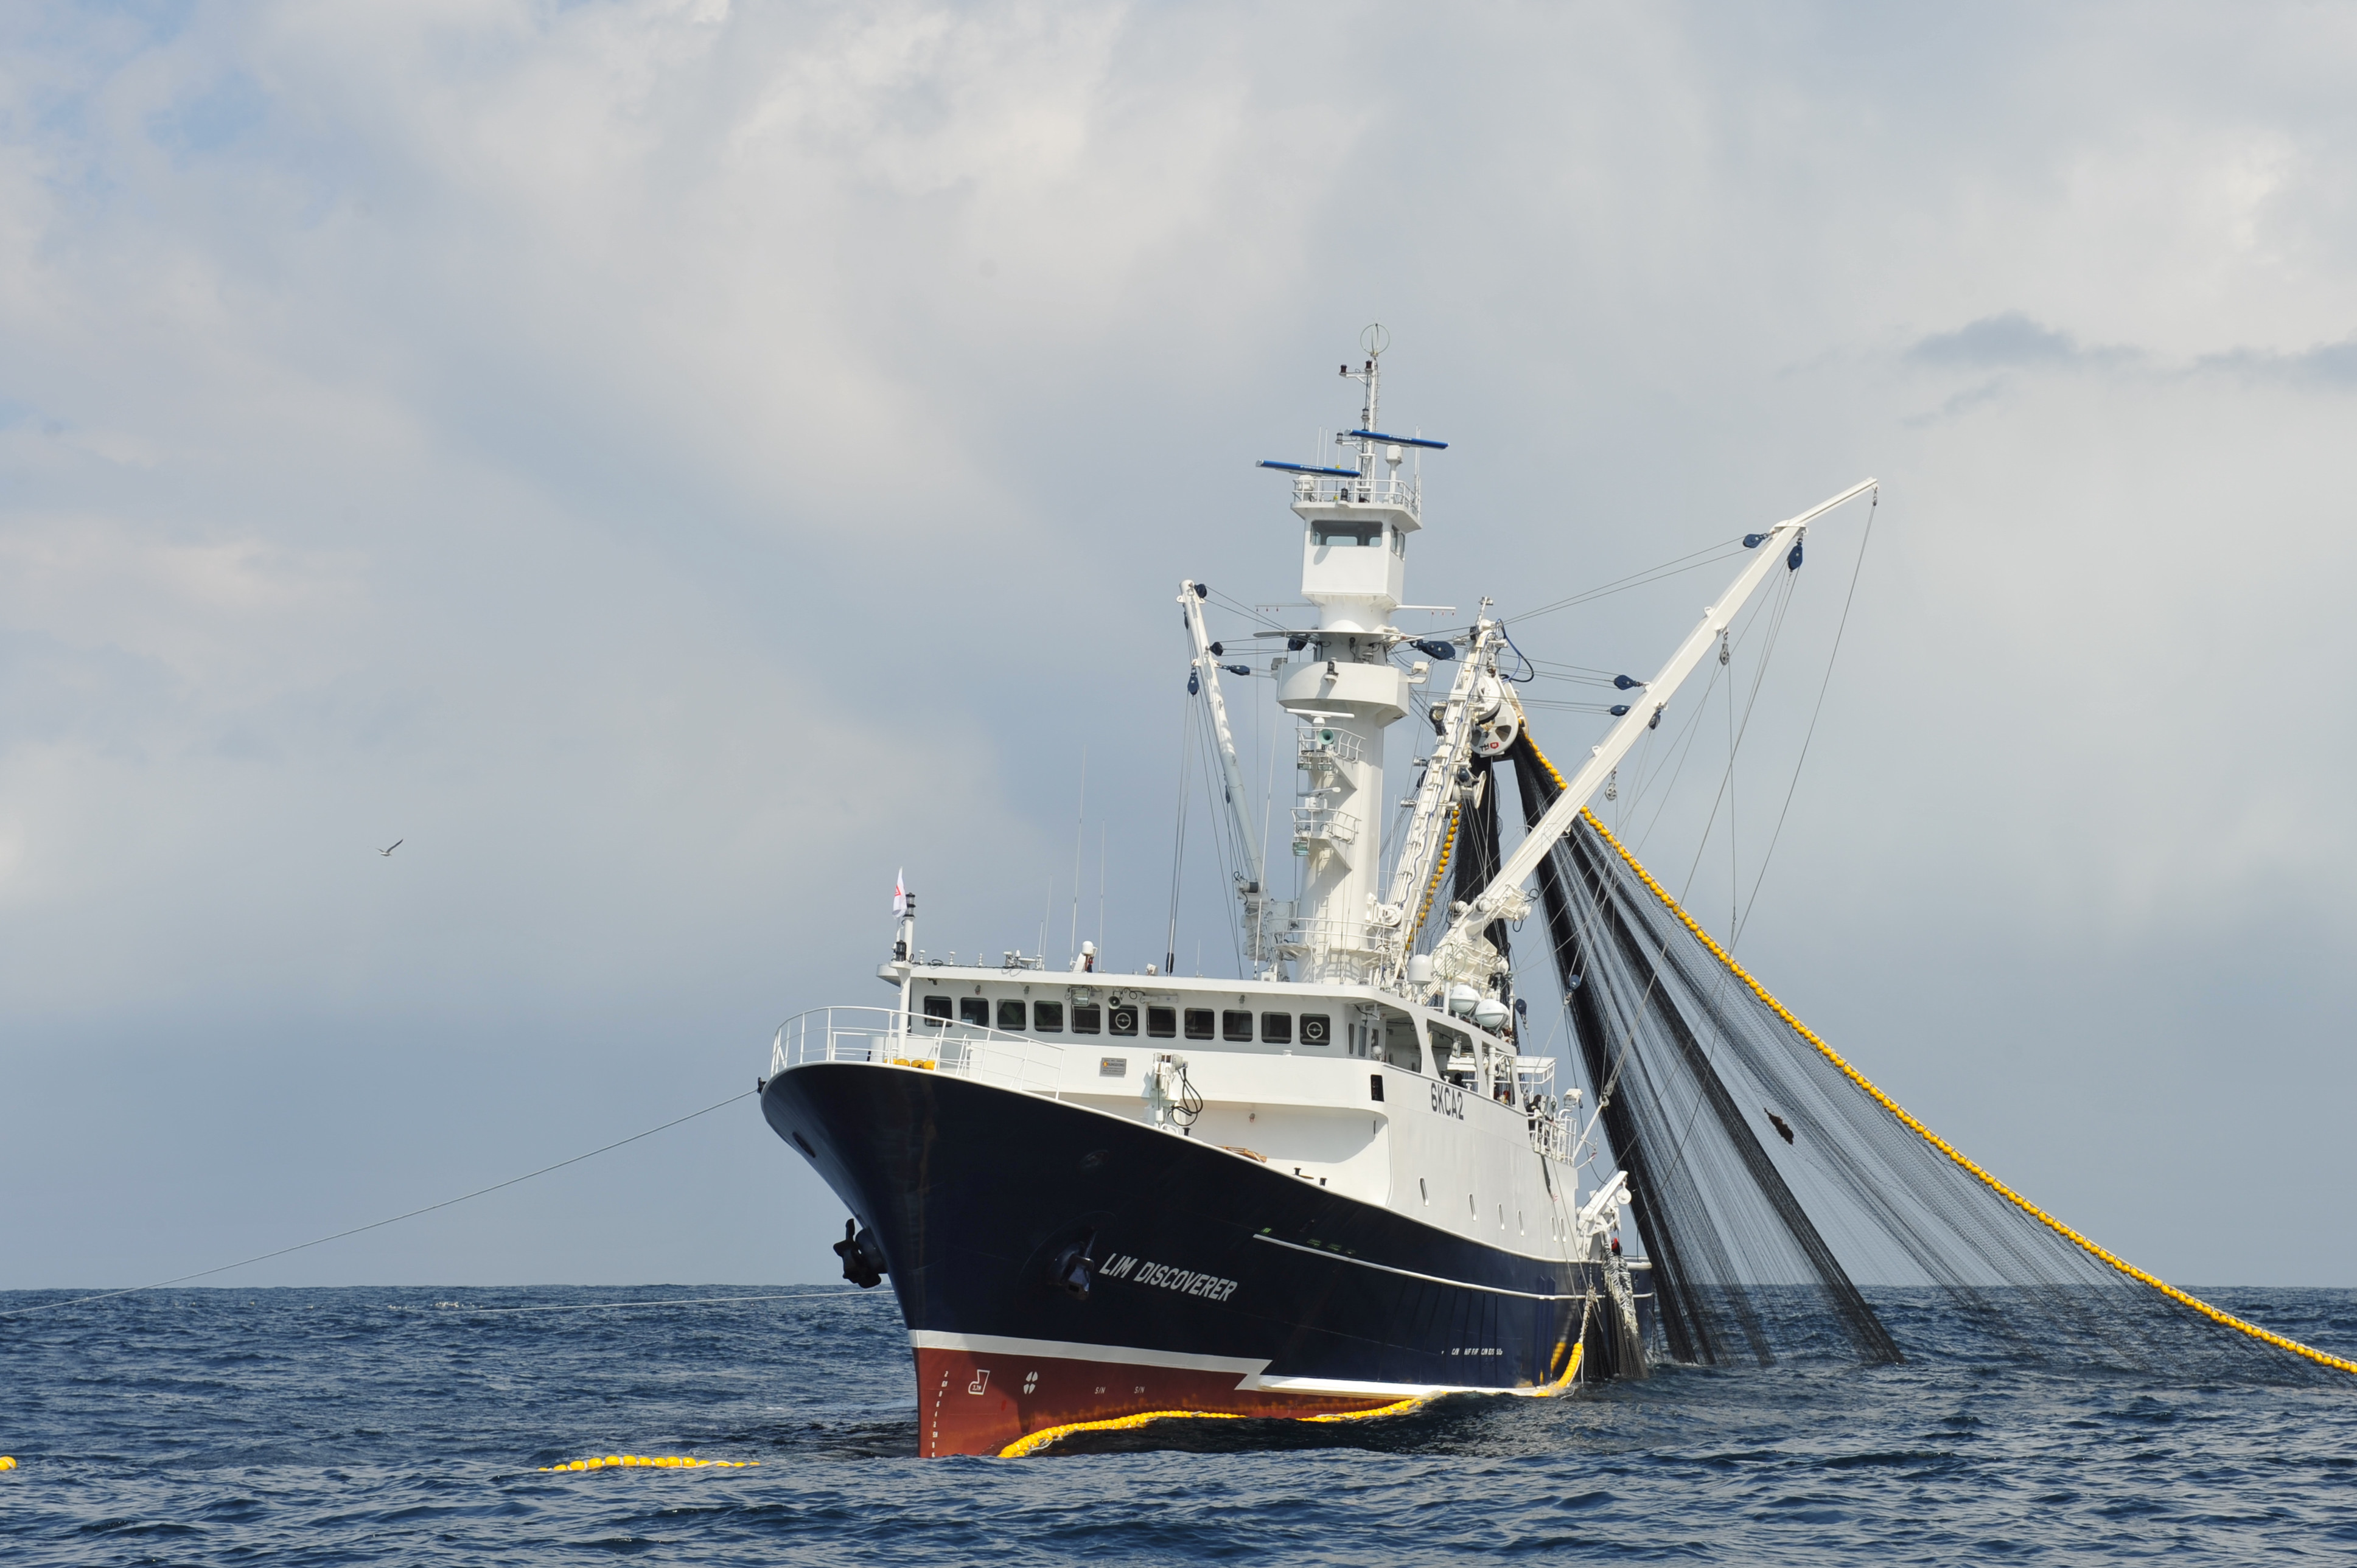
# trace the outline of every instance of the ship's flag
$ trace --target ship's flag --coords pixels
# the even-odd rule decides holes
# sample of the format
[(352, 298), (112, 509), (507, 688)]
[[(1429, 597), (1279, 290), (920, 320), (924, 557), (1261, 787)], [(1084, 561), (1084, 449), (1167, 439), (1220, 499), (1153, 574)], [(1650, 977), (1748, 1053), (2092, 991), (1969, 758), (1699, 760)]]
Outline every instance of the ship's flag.
[(907, 894), (905, 886), (905, 867), (896, 872), (896, 881), (893, 900), (893, 912), (896, 918), (905, 916), (907, 909)]

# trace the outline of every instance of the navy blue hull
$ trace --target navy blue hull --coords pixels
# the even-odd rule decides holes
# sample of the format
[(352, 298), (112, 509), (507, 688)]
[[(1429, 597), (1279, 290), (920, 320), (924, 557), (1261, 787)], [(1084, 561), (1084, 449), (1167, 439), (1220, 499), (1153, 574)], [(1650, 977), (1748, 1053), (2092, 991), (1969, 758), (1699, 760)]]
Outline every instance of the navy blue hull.
[[(806, 1156), (878, 1243), (918, 1353), (920, 1404), (932, 1407), (926, 1452), (989, 1452), (1047, 1426), (1179, 1407), (1240, 1413), (1338, 1413), (1380, 1406), (1435, 1387), (1532, 1391), (1566, 1377), (1581, 1333), (1600, 1334), (1601, 1270), (1521, 1256), (1443, 1231), (1205, 1144), (1047, 1098), (905, 1068), (816, 1062), (770, 1079), (761, 1101), (770, 1125)], [(1087, 1260), (1085, 1294), (1070, 1288), (1074, 1259)]]

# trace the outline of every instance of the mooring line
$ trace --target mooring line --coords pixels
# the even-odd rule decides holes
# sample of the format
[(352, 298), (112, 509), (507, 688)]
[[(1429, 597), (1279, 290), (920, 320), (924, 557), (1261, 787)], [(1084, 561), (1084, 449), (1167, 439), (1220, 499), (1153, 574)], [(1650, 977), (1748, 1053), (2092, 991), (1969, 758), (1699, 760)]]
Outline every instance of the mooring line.
[[(665, 1298), (657, 1300), (479, 1307), (461, 1303), (435, 1303), (433, 1307), (482, 1314), (503, 1314), (683, 1306), (725, 1303), (819, 1299), (867, 1300), (895, 1300), (890, 1294), (874, 1297), (864, 1292), (837, 1290), (791, 1294), (744, 1295), (705, 1298)], [(433, 1309), (404, 1306), (400, 1310), (423, 1311)]]
[(239, 1261), (144, 1285), (0, 1312), (0, 1317), (13, 1317), (164, 1288), (237, 1269), (382, 1227), (461, 1203), (574, 1165), (698, 1118), (758, 1093), (759, 1090), (740, 1092), (705, 1108), (573, 1157), (473, 1191), (400, 1214)]

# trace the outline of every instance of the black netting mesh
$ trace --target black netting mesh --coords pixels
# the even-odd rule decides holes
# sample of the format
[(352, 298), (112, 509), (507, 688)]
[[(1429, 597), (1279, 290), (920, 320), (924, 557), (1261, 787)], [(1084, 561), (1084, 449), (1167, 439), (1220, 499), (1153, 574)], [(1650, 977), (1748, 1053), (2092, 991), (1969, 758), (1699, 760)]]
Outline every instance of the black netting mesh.
[[(1717, 950), (1590, 815), (1546, 856), (1539, 874), (1542, 911), (1577, 1046), (1609, 1154), (1630, 1176), (1635, 1222), (1653, 1268), (1662, 1334), (1674, 1359), (1710, 1364), (1829, 1350), (1868, 1362), (1900, 1360), (1904, 1352), (1857, 1282), (1889, 1301), (1927, 1296), (1955, 1326), (1987, 1337), (1995, 1352), (2022, 1359), (2230, 1375), (2341, 1378), (2302, 1348), (2215, 1320), (2205, 1308), (2108, 1262), (1942, 1146), (1820, 1044)], [(1563, 788), (1555, 771), (1524, 736), (1512, 754), (1526, 823), (1536, 821)]]

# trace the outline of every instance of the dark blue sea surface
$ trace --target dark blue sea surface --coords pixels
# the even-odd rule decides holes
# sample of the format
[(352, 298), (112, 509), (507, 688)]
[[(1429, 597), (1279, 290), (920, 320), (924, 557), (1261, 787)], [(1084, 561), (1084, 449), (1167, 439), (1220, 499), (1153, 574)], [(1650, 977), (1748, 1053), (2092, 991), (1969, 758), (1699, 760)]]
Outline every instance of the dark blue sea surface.
[[(1911, 1359), (1892, 1369), (1679, 1369), (1557, 1400), (1466, 1399), (1358, 1423), (1182, 1422), (1084, 1438), (1030, 1460), (918, 1460), (909, 1355), (888, 1291), (710, 1286), (627, 1288), (172, 1290), (0, 1320), (0, 1560), (12, 1563), (551, 1563), (626, 1559), (676, 1563), (1416, 1563), (1474, 1556), (1805, 1563), (2171, 1561), (2357, 1563), (2357, 1380), (2266, 1384), (2006, 1365), (1944, 1338), (1940, 1316), (1899, 1303), (1886, 1312)], [(2228, 1289), (2217, 1303), (2343, 1356), (2357, 1353), (2357, 1292)], [(759, 1467), (541, 1473), (539, 1466), (625, 1453), (759, 1461)], [(729, 1294), (790, 1298), (622, 1310), (494, 1310)], [(0, 1313), (61, 1298), (66, 1293), (0, 1294)]]

